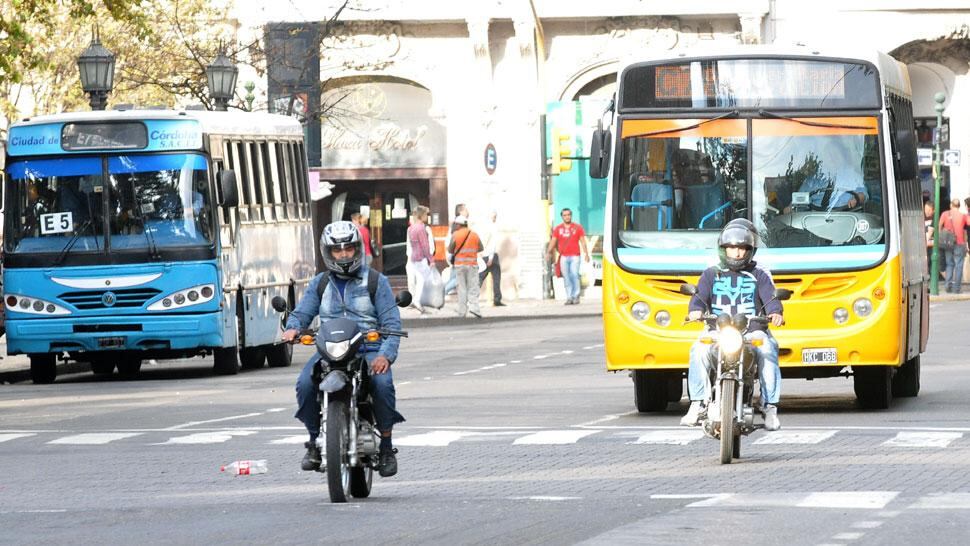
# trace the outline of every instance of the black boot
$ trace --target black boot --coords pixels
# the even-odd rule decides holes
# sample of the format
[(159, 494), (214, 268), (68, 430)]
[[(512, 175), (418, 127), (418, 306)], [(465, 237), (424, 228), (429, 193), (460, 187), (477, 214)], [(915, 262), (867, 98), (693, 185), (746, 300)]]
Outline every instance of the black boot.
[(302, 460), (301, 465), (302, 470), (307, 471), (314, 471), (320, 468), (322, 461), (321, 452), (315, 441), (304, 443), (307, 449), (306, 453)]
[(380, 476), (385, 477), (389, 477), (394, 476), (397, 472), (397, 466), (396, 453), (399, 451), (395, 448), (386, 448), (380, 450), (379, 471)]

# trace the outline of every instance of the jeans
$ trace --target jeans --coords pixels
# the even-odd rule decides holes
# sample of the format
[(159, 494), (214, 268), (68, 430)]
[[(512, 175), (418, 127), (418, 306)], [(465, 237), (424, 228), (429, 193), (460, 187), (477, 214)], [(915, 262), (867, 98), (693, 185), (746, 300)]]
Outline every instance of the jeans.
[[(744, 336), (746, 340), (759, 338), (766, 340), (760, 347), (756, 347), (757, 362), (762, 404), (770, 404), (774, 405), (779, 402), (781, 389), (781, 374), (778, 362), (778, 344), (774, 337), (763, 331), (751, 331)], [(716, 367), (717, 354), (713, 349), (713, 345), (705, 344), (698, 340), (691, 346), (688, 379), (688, 390), (690, 401), (701, 401), (708, 400), (710, 395), (710, 370)], [(705, 332), (703, 336), (710, 336), (712, 332)]]
[[(314, 364), (319, 358), (316, 354), (305, 366), (299, 375), (296, 385), (296, 390), (298, 406), (295, 417), (303, 423), (307, 429), (312, 441), (319, 435), (321, 424), (321, 408), (317, 395), (318, 386), (312, 379)], [(391, 367), (383, 374), (369, 374), (370, 393), (373, 399), (376, 424), (377, 429), (382, 432), (390, 432), (394, 424), (405, 421), (403, 416), (395, 410), (396, 396)], [(368, 364), (378, 356), (376, 352), (364, 353)]]
[(946, 263), (946, 269), (945, 282), (947, 292), (952, 292), (959, 293), (961, 289), (964, 261), (967, 255), (967, 247), (957, 243), (954, 247), (945, 251)]
[(581, 256), (561, 256), (560, 261), (560, 266), (564, 281), (567, 299), (578, 301), (580, 293), (580, 264)]
[(492, 264), (479, 273), (479, 286), (483, 285), (485, 279), (490, 273), (492, 276), (493, 303), (500, 303), (502, 299), (501, 286), (501, 267), (498, 254), (497, 253), (492, 255)]
[(477, 265), (465, 266), (467, 265), (462, 265), (453, 267), (457, 281), (458, 305), (457, 313), (461, 316), (465, 316), (468, 311), (480, 315), (478, 271)]

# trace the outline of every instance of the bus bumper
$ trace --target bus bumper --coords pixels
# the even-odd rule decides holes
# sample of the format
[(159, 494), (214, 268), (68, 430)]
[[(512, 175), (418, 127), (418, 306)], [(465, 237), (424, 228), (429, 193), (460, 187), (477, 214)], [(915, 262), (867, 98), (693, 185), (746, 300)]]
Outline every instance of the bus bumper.
[(222, 317), (219, 312), (203, 314), (170, 316), (140, 316), (76, 318), (64, 319), (20, 319), (7, 321), (7, 354), (118, 350), (144, 351), (187, 350), (209, 347), (221, 347), (223, 343)]

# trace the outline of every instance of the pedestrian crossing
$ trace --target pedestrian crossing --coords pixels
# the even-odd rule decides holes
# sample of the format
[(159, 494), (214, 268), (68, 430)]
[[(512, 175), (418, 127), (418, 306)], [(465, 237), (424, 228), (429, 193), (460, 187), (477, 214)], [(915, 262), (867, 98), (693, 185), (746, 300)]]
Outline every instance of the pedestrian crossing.
[[(588, 427), (555, 428), (525, 427), (483, 427), (454, 429), (399, 429), (395, 431), (395, 446), (434, 449), (467, 445), (496, 444), (511, 446), (561, 446), (609, 443), (634, 446), (682, 447), (709, 441), (699, 428), (659, 427), (647, 429), (631, 427), (592, 428)], [(302, 445), (307, 436), (297, 427), (264, 428), (245, 428), (193, 430), (189, 429), (162, 429), (142, 431), (97, 431), (83, 432), (39, 430), (0, 431), (0, 448), (20, 442), (29, 442), (55, 446), (93, 446), (130, 442), (155, 446), (221, 444), (244, 440), (272, 445)], [(941, 430), (833, 429), (791, 428), (773, 432), (758, 431), (744, 439), (744, 443), (768, 449), (803, 446), (824, 448), (828, 444), (890, 450), (901, 452), (923, 450), (970, 449), (970, 439), (962, 432)]]

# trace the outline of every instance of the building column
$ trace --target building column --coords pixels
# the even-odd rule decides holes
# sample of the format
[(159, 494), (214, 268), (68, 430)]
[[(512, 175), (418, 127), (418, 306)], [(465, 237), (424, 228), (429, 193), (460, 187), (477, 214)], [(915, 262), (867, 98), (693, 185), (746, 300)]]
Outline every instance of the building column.
[(753, 12), (749, 13), (738, 13), (741, 26), (741, 31), (740, 42), (746, 44), (757, 44), (762, 43), (762, 22), (766, 14), (765, 12)]

